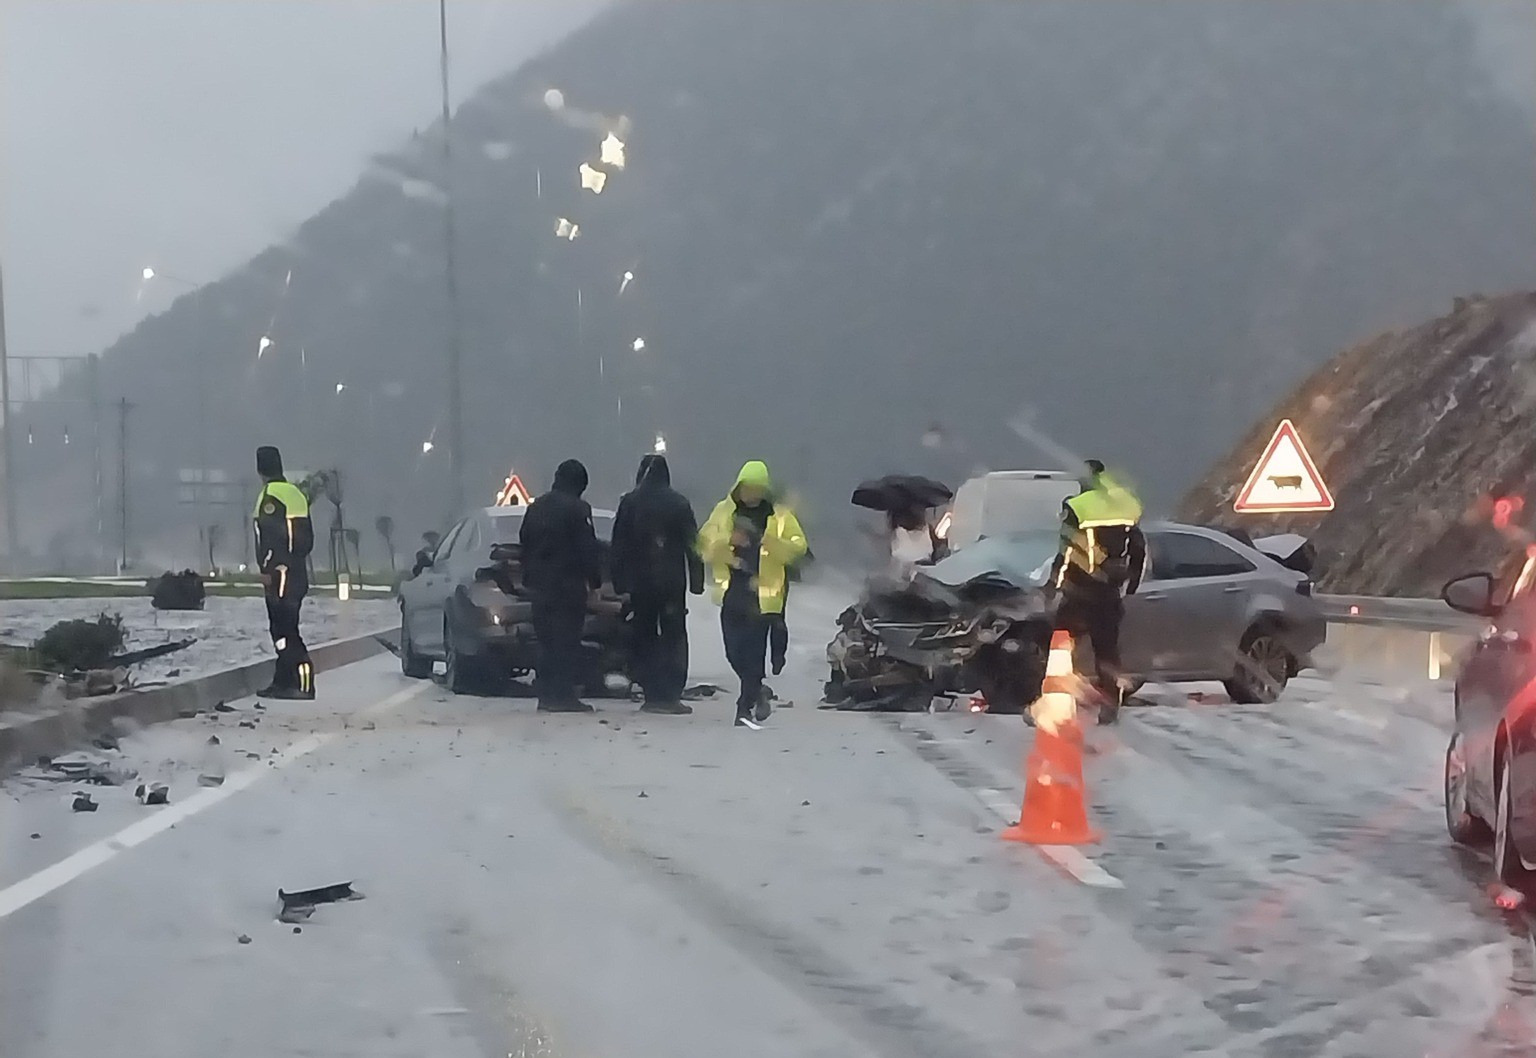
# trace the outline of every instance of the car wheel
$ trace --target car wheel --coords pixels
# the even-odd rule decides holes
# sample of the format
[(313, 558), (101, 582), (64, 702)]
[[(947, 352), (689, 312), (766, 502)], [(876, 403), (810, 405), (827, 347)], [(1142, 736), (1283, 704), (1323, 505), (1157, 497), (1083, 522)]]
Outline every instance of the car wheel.
[(480, 659), (460, 654), (454, 646), (450, 623), (445, 622), (444, 634), (445, 654), (445, 684), (452, 694), (472, 694), (485, 689), (484, 666)]
[(1222, 682), (1233, 702), (1241, 704), (1270, 704), (1277, 700), (1287, 684), (1297, 665), (1296, 659), (1280, 639), (1272, 626), (1261, 625), (1247, 631), (1240, 643), (1236, 669), (1231, 677)]
[(1496, 878), (1505, 885), (1523, 891), (1531, 885), (1531, 873), (1524, 865), (1514, 844), (1511, 833), (1512, 808), (1511, 785), (1511, 771), (1508, 745), (1500, 748), (1498, 761), (1500, 777), (1495, 806), (1494, 841), (1493, 858)]
[(414, 679), (426, 679), (432, 676), (432, 660), (416, 653), (409, 631), (409, 627), (402, 609), (402, 615), (399, 645), (402, 672), (406, 677)]
[(1444, 783), (1444, 799), (1446, 823), (1449, 835), (1455, 843), (1470, 846), (1486, 845), (1494, 836), (1487, 823), (1472, 813), (1467, 800), (1466, 777), (1467, 765), (1463, 738), (1459, 732), (1452, 736), (1446, 752)]

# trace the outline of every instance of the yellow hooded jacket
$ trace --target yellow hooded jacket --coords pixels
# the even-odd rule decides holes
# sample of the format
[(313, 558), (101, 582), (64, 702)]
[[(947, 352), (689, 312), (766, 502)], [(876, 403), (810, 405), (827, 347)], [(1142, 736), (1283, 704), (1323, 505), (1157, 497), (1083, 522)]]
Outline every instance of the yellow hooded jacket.
[[(787, 588), (787, 569), (807, 553), (808, 543), (798, 519), (787, 507), (776, 505), (762, 537), (757, 585), (760, 613), (777, 614), (783, 613)], [(733, 554), (731, 542), (737, 514), (736, 489), (745, 484), (759, 487), (771, 495), (771, 479), (766, 463), (751, 460), (743, 466), (729, 495), (717, 504), (698, 535), (698, 551), (711, 572), (712, 596), (717, 606), (722, 602), (730, 580)]]

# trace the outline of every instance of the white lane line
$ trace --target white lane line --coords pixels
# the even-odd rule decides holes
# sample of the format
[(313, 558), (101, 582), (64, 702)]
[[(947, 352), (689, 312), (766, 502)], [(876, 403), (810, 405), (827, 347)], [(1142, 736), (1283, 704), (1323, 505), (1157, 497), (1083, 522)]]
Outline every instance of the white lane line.
[[(1036, 846), (1043, 855), (1083, 884), (1099, 888), (1124, 889), (1123, 883), (1073, 846), (1053, 845)], [(984, 788), (971, 791), (982, 804), (1010, 825), (1017, 821), (1020, 813), (1014, 799), (1002, 791), (990, 788)]]
[[(82, 849), (60, 861), (0, 890), (0, 920), (5, 918), (128, 850), (181, 822), (206, 810), (319, 749), (342, 735), (343, 731), (310, 734), (296, 741), (262, 764), (230, 774), (222, 785), (203, 789)], [(393, 710), (424, 691), (429, 684), (419, 682), (357, 712), (356, 716), (377, 716)]]

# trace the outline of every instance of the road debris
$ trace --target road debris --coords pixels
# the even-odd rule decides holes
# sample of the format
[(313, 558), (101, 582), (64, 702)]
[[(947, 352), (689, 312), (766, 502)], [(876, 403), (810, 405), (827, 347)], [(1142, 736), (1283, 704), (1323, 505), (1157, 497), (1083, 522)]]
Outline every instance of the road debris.
[(135, 796), (139, 801), (147, 806), (162, 805), (168, 804), (168, 788), (165, 784), (159, 783), (146, 784), (142, 783), (136, 788)]
[(236, 712), (235, 707), (229, 705), (223, 701), (218, 701), (213, 707), (214, 711), (224, 713)]
[(82, 782), (100, 786), (118, 786), (135, 779), (137, 772), (125, 766), (115, 766), (105, 760), (82, 753), (73, 753), (57, 758), (40, 758), (39, 766), (56, 774), (45, 776), (55, 781)]
[(87, 793), (82, 792), (76, 794), (72, 803), (72, 810), (76, 812), (96, 812), (100, 805)]
[(287, 923), (302, 922), (311, 917), (320, 904), (364, 899), (363, 894), (353, 889), (353, 884), (349, 881), (310, 889), (289, 892), (279, 889), (278, 894), (280, 905), (278, 920)]
[(246, 945), (252, 943), (252, 939), (249, 935), (241, 934), (237, 938), (237, 944)]
[(712, 698), (723, 692), (720, 686), (708, 683), (700, 683), (685, 688), (681, 695), (681, 699), (686, 702)]

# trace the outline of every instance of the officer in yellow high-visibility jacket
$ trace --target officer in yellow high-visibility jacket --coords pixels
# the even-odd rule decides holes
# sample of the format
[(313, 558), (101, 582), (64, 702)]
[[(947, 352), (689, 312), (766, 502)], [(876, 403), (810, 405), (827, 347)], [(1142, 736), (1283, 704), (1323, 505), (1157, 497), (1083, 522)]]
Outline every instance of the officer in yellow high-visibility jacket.
[(266, 697), (284, 699), (312, 699), (314, 695), (313, 665), (299, 630), (300, 608), (308, 587), (307, 561), (314, 543), (308, 502), (302, 491), (285, 479), (279, 449), (263, 445), (256, 452), (257, 471), (263, 483), (253, 513), (257, 565), (263, 584), (271, 634), (277, 657), (271, 684), (257, 694)]
[(767, 718), (771, 707), (762, 691), (772, 617), (783, 613), (788, 584), (788, 568), (804, 556), (809, 546), (799, 521), (787, 506), (775, 503), (770, 472), (761, 460), (744, 464), (729, 495), (717, 505), (699, 533), (699, 551), (711, 574), (714, 600), (721, 606), (721, 624), (727, 658), (741, 682), (735, 725), (755, 729)]
[(1061, 592), (1056, 615), (1056, 627), (1090, 639), (1097, 671), (1096, 685), (1106, 700), (1099, 712), (1099, 723), (1114, 723), (1121, 704), (1119, 635), (1124, 613), (1123, 595), (1135, 593), (1145, 571), (1146, 545), (1140, 526), (1142, 503), (1097, 460), (1088, 460), (1081, 492), (1063, 503), (1060, 548), (1051, 580)]

